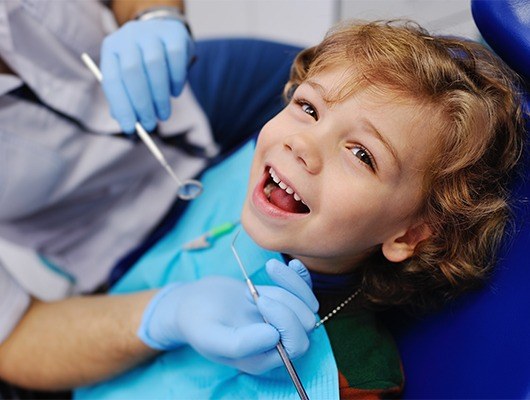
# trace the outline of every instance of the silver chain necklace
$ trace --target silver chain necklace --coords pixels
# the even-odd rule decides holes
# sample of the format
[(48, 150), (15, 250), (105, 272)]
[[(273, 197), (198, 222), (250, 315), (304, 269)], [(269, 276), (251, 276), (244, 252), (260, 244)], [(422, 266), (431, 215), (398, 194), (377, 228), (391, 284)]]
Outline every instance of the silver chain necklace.
[(356, 291), (349, 296), (330, 312), (328, 314), (315, 324), (315, 329), (322, 325), (336, 314), (349, 303), (361, 292), (361, 288), (358, 288)]

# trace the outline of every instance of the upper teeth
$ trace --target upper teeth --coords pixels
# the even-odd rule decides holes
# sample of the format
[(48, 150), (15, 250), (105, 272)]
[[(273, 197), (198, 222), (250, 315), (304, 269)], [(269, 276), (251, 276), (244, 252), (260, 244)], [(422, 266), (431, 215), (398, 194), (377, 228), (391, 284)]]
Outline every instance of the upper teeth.
[[(297, 201), (301, 201), (301, 200), (300, 196), (296, 193), (295, 193), (293, 189), (284, 183), (277, 175), (275, 171), (271, 168), (270, 167), (269, 172), (269, 173), (273, 180), (281, 189), (285, 190), (288, 194), (292, 194), (295, 200)], [(301, 202), (305, 204), (303, 201)]]

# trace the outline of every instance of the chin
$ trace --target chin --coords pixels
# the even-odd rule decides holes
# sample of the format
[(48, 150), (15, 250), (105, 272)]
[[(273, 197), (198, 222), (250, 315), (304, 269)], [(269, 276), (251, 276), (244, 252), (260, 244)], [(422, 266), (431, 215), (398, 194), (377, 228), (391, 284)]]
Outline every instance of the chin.
[(262, 225), (258, 219), (254, 216), (248, 208), (248, 204), (245, 203), (242, 214), (241, 219), (241, 223), (246, 233), (251, 237), (253, 241), (261, 247), (265, 249), (273, 251), (282, 252), (281, 243), (274, 239), (274, 234), (270, 232), (268, 228)]

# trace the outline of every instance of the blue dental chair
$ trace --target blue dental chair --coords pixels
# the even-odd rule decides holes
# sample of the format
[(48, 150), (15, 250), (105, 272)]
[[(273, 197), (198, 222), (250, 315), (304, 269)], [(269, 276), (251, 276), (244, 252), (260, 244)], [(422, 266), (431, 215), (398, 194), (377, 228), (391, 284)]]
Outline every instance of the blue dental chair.
[[(412, 399), (530, 399), (530, 289), (530, 250), (530, 160), (527, 159), (524, 173), (529, 179), (521, 179), (516, 185), (516, 199), (520, 201), (516, 213), (516, 232), (507, 238), (495, 276), (484, 289), (467, 295), (443, 310), (415, 321), (405, 317), (390, 326), (401, 350), (406, 379), (404, 398)], [(209, 117), (214, 133), (226, 151), (240, 143), (244, 137), (257, 132), (262, 124), (282, 108), (281, 91), (287, 79), (290, 64), (299, 48), (276, 43), (252, 40), (233, 39), (198, 42), (198, 63), (189, 71), (192, 88)], [(530, 85), (530, 0), (472, 0), (471, 5), (475, 21), (487, 43)]]

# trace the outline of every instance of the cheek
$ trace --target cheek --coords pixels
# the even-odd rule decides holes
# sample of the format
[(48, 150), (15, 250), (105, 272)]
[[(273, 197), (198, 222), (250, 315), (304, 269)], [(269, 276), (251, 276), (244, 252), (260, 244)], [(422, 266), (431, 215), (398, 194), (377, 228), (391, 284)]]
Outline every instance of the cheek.
[(275, 134), (275, 130), (270, 126), (267, 125), (271, 122), (264, 126), (260, 132), (256, 142), (255, 153), (255, 158), (263, 159), (265, 154), (277, 143), (278, 143), (278, 139)]
[(342, 227), (340, 230), (349, 230), (361, 227), (370, 220), (373, 216), (379, 212), (378, 205), (374, 198), (372, 197), (373, 193), (369, 190), (359, 187), (354, 187), (346, 188), (347, 184), (328, 185), (322, 192), (320, 215), (332, 226)]
[(267, 122), (262, 128), (260, 132), (259, 139), (261, 139), (265, 142), (271, 141), (276, 142), (286, 136), (289, 132), (293, 130), (295, 126), (295, 122), (293, 120), (288, 114), (286, 109), (284, 109), (274, 117)]
[(383, 241), (384, 237), (390, 226), (396, 224), (393, 211), (394, 204), (391, 193), (381, 190), (375, 185), (363, 184), (359, 182), (349, 183), (349, 187), (342, 185), (328, 187), (322, 199), (321, 217), (323, 222), (334, 235), (341, 241), (348, 241), (355, 240), (364, 245), (373, 245)]
[(270, 145), (273, 142), (277, 142), (281, 136), (283, 131), (286, 130), (282, 126), (282, 124), (274, 118), (265, 124), (260, 132), (258, 139), (258, 143), (261, 142), (266, 145)]
[(415, 217), (421, 209), (424, 203), (424, 197), (422, 193), (422, 183), (421, 179), (417, 179), (414, 177), (410, 177), (407, 181), (402, 184), (399, 189), (394, 192), (390, 198), (392, 209), (392, 215), (396, 221), (401, 221), (408, 220)]
[(285, 134), (288, 130), (277, 116), (266, 123), (261, 130), (257, 139), (254, 160), (254, 165), (257, 162), (263, 163), (268, 158), (267, 155), (273, 151), (276, 152), (282, 148)]

